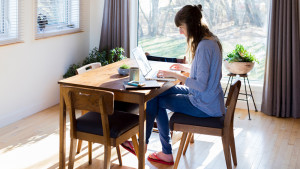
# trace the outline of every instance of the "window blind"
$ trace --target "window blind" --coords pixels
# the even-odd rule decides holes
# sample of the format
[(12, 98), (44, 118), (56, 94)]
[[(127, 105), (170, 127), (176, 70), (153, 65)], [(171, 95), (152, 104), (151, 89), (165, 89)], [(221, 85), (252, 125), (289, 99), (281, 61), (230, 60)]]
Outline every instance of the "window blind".
[(4, 44), (14, 43), (20, 41), (20, 36), (19, 29), (20, 26), (19, 21), (19, 13), (20, 15), (19, 6), (19, 1), (17, 0), (0, 0), (0, 45), (6, 45)]
[(80, 23), (80, 0), (36, 0), (36, 37), (37, 39), (52, 36), (70, 33), (77, 32), (81, 30)]

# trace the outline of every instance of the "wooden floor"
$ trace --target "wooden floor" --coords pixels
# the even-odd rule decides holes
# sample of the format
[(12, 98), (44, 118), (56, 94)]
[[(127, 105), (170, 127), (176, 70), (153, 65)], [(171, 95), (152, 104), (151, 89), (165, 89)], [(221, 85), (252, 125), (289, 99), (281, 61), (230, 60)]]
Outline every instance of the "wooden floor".
[[(267, 116), (260, 112), (251, 112), (252, 120), (248, 120), (247, 111), (243, 110), (236, 110), (234, 126), (238, 163), (236, 168), (241, 169), (300, 169), (300, 119), (290, 119), (278, 118)], [(44, 169), (49, 168), (51, 169), (58, 168), (58, 156), (59, 134), (58, 121), (59, 107), (57, 105), (8, 126), (0, 129), (0, 169), (19, 169), (26, 168), (30, 169), (39, 168)], [(186, 156), (182, 156), (179, 165), (178, 169), (198, 169), (202, 168), (213, 169), (225, 169), (226, 166), (220, 138), (216, 137), (201, 135), (195, 135), (195, 143), (190, 146), (187, 151)], [(92, 165), (88, 165), (87, 144), (84, 143), (82, 152), (76, 156), (75, 168), (101, 168), (103, 163), (103, 146), (95, 144), (93, 146), (93, 161)], [(138, 161), (132, 154), (121, 148), (123, 161), (123, 165), (119, 167), (115, 149), (112, 152), (112, 169), (130, 169), (137, 168)], [(161, 147), (157, 133), (153, 133), (148, 149), (147, 155), (152, 152), (159, 151)], [(168, 166), (151, 163), (146, 160), (146, 168), (150, 169), (161, 168), (173, 168)], [(179, 141), (173, 145), (173, 153), (175, 158), (179, 145)], [(69, 136), (67, 133), (67, 154), (69, 146)]]

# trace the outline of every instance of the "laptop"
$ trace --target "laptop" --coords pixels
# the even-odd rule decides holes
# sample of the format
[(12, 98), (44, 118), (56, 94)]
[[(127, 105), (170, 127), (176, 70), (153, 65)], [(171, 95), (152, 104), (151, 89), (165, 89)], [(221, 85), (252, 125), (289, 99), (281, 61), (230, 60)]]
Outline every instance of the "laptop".
[[(152, 68), (143, 50), (140, 46), (139, 46), (132, 50), (132, 53), (134, 56), (139, 68), (140, 69), (142, 74), (145, 78), (147, 80), (152, 80), (169, 81), (176, 81), (176, 78), (167, 77), (169, 78), (163, 77), (157, 77), (158, 69), (152, 69)], [(177, 72), (179, 72), (178, 70)]]

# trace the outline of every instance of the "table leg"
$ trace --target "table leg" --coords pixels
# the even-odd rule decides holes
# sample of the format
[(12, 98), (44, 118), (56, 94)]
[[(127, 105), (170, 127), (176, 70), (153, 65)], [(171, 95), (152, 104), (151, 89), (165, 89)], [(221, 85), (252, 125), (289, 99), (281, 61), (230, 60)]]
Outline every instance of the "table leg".
[(59, 167), (60, 169), (64, 169), (65, 167), (65, 162), (66, 144), (66, 125), (66, 106), (63, 97), (63, 88), (64, 87), (60, 86), (60, 109), (59, 124), (59, 128), (60, 132), (59, 135), (60, 139), (59, 152)]
[(138, 156), (139, 163), (138, 168), (141, 169), (145, 169), (145, 137), (146, 125), (145, 121), (146, 113), (146, 104), (143, 97), (139, 100), (141, 101), (139, 105), (139, 151)]

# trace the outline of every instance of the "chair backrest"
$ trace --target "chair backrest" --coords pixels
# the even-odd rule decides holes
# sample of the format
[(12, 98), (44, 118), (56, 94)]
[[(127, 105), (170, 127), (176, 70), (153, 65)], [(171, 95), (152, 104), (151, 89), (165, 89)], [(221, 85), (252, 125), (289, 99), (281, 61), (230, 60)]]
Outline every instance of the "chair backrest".
[(148, 60), (157, 61), (166, 62), (181, 63), (186, 63), (186, 57), (185, 55), (183, 59), (174, 58), (170, 58), (155, 56), (153, 56), (148, 53), (146, 55)]
[(241, 81), (240, 80), (236, 80), (230, 87), (229, 92), (226, 102), (225, 106), (227, 109), (227, 111), (225, 117), (224, 124), (224, 128), (227, 127), (233, 126), (233, 122), (234, 114), (235, 109), (238, 97), (241, 85)]
[(99, 62), (94, 62), (96, 63), (92, 63), (81, 67), (77, 69), (76, 68), (77, 74), (81, 74), (90, 70), (101, 67), (101, 63)]
[(179, 63), (186, 64), (186, 57), (185, 55), (183, 59), (178, 59), (178, 57), (176, 62)]
[(102, 127), (106, 126), (104, 125), (103, 124), (109, 124), (108, 123), (107, 115), (109, 115), (113, 114), (114, 106), (114, 93), (108, 91), (98, 90), (69, 87), (64, 87), (63, 92), (63, 97), (65, 101), (67, 107), (70, 112), (71, 131), (74, 135), (74, 129), (76, 126), (76, 120), (75, 109), (84, 110), (95, 112), (99, 112), (101, 115), (102, 119)]

